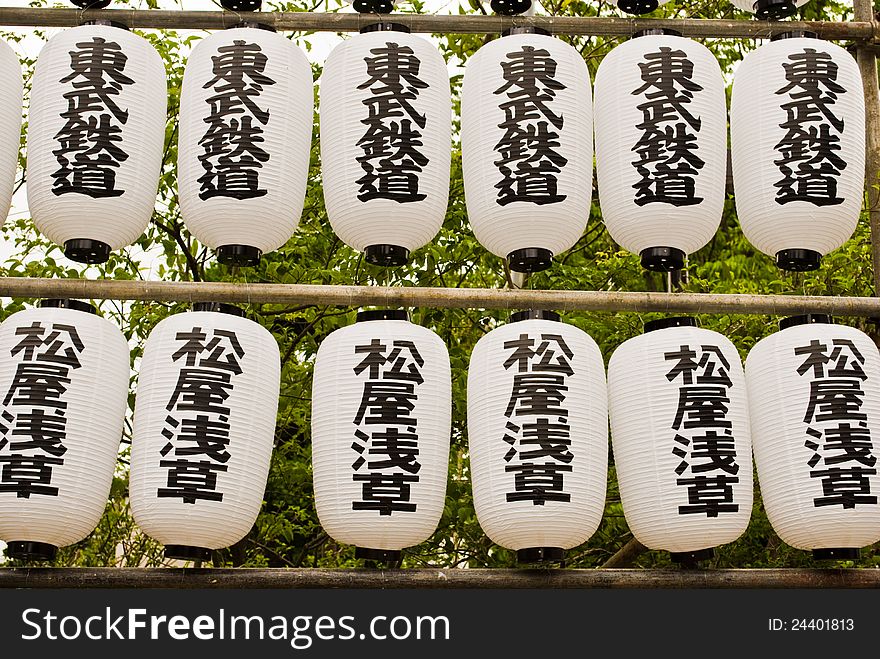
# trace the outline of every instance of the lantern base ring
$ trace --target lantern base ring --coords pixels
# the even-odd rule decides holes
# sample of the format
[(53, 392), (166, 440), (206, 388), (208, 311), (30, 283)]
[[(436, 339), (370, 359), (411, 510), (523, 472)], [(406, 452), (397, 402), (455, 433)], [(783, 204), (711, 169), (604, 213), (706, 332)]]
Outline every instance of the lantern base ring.
[(640, 252), (641, 266), (648, 270), (660, 272), (668, 272), (683, 269), (685, 262), (685, 252), (674, 247), (658, 246), (645, 249)]
[(369, 245), (365, 249), (364, 254), (366, 262), (373, 265), (388, 267), (402, 266), (406, 264), (409, 258), (409, 249), (397, 245), (385, 244)]
[(630, 14), (641, 15), (652, 12), (658, 8), (659, 4), (658, 0), (619, 0), (617, 4), (618, 8), (625, 12)]
[(356, 547), (355, 554), (355, 558), (377, 561), (391, 562), (400, 560), (401, 554), (401, 550), (388, 550), (369, 548)]
[[(358, 31), (362, 34), (379, 31), (386, 31), (410, 33), (410, 28), (404, 24), (393, 22), (389, 22), (385, 21), (364, 26)], [(388, 13), (386, 12), (377, 12), (380, 13)]]
[(540, 309), (531, 309), (512, 313), (509, 317), (508, 322), (511, 323), (520, 322), (525, 320), (536, 319), (560, 322), (561, 318), (559, 314), (553, 311)]
[(712, 559), (714, 556), (714, 548), (708, 548), (706, 549), (683, 552), (670, 552), (670, 557), (672, 561), (686, 567), (696, 567), (699, 562)]
[(797, 6), (793, 0), (757, 0), (753, 6), (757, 18), (764, 20), (771, 20), (785, 18), (794, 14), (797, 10)]
[(860, 549), (856, 548), (823, 548), (811, 550), (814, 560), (849, 560), (858, 561), (860, 558)]
[(490, 0), (490, 7), (496, 14), (501, 15), (512, 16), (521, 14), (529, 10), (532, 4), (532, 0)]
[(74, 261), (89, 264), (105, 263), (108, 259), (111, 251), (110, 245), (100, 241), (88, 239), (71, 239), (64, 242), (64, 255)]
[(822, 255), (818, 252), (806, 249), (789, 249), (777, 252), (776, 257), (776, 265), (781, 269), (789, 271), (811, 271), (820, 268)]
[(182, 545), (166, 545), (164, 553), (166, 558), (182, 560), (205, 561), (211, 560), (212, 554), (212, 550), (207, 548)]
[(553, 254), (550, 250), (542, 248), (524, 248), (509, 253), (507, 257), (510, 269), (516, 272), (525, 273), (530, 273), (545, 270), (551, 266)]
[(233, 266), (257, 266), (262, 256), (262, 250), (248, 245), (234, 244), (219, 246), (216, 250), (217, 259), (221, 264)]
[(536, 563), (541, 562), (545, 563), (554, 562), (560, 562), (564, 561), (565, 555), (565, 549), (557, 547), (534, 547), (521, 549), (517, 551), (517, 563)]
[(30, 561), (53, 561), (57, 553), (57, 547), (48, 543), (24, 541), (15, 541), (7, 543), (6, 554), (8, 558)]

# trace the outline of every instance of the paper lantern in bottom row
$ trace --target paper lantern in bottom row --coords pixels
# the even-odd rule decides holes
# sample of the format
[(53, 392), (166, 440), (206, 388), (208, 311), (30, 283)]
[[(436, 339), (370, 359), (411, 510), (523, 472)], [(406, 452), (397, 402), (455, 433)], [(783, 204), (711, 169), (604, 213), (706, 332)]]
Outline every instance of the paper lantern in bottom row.
[(406, 311), (360, 311), (357, 324), (336, 330), (322, 341), (316, 358), (312, 394), (312, 454), (315, 502), (320, 523), (332, 539), (357, 546), (356, 557), (378, 560), (397, 560), (401, 550), (427, 540), (435, 530), (445, 503), (451, 424), (451, 373), (448, 353), (442, 340), (430, 330), (407, 321)]
[(734, 345), (719, 333), (696, 327), (693, 318), (668, 318), (646, 323), (644, 334), (622, 343), (610, 358), (608, 369), (609, 406), (613, 454), (625, 518), (636, 539), (650, 549), (670, 550), (675, 561), (690, 563), (710, 557), (715, 546), (734, 541), (745, 531), (750, 518), (753, 500), (751, 445), (746, 388), (740, 357)]
[(784, 542), (798, 549), (811, 550), (817, 559), (858, 559), (860, 548), (880, 541), (880, 478), (877, 466), (877, 450), (874, 443), (880, 421), (880, 356), (874, 341), (855, 327), (834, 324), (826, 315), (804, 315), (781, 320), (780, 331), (759, 341), (747, 355), (745, 371), (749, 396), (756, 467), (764, 506), (772, 527)]
[(607, 473), (607, 396), (604, 366), (600, 350), (591, 337), (576, 327), (560, 322), (558, 314), (546, 311), (528, 311), (512, 314), (510, 323), (492, 330), (478, 341), (472, 354), (468, 372), (468, 441), (475, 509), (480, 523), (487, 535), (499, 545), (516, 550), (519, 562), (563, 560), (565, 550), (584, 543), (595, 532), (603, 514)]
[(130, 501), (135, 521), (144, 532), (165, 545), (165, 557), (188, 560), (210, 560), (211, 550), (227, 547), (242, 539), (253, 526), (262, 504), (272, 452), (280, 382), (280, 355), (273, 334), (257, 323), (243, 317), (242, 309), (225, 304), (197, 303), (190, 312), (170, 316), (156, 325), (145, 344), (138, 381), (131, 454)]
[(0, 538), (7, 543), (6, 556), (26, 560), (53, 560), (58, 548), (81, 541), (94, 530), (104, 511), (111, 488), (126, 411), (130, 370), (129, 351), (125, 338), (115, 325), (95, 315), (95, 308), (77, 300), (44, 300), (38, 308), (15, 312), (0, 325), (0, 523)]

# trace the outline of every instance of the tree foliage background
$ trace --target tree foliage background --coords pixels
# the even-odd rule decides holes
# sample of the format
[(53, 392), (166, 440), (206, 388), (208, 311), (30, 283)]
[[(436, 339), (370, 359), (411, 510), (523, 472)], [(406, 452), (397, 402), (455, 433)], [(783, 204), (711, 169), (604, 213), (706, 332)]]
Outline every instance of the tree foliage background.
[[(0, 268), (0, 276), (136, 279), (156, 277), (172, 281), (217, 281), (289, 284), (427, 286), (500, 288), (513, 285), (504, 261), (485, 251), (474, 238), (466, 215), (458, 138), (458, 102), (463, 70), (471, 54), (495, 35), (432, 35), (450, 65), (455, 113), (449, 205), (442, 231), (430, 244), (414, 252), (408, 265), (388, 272), (369, 265), (333, 234), (326, 216), (321, 189), (317, 108), (321, 62), (313, 63), (316, 103), (309, 184), (299, 231), (280, 251), (265, 255), (258, 268), (231, 269), (216, 263), (210, 250), (197, 243), (183, 225), (176, 197), (177, 122), (180, 90), (188, 49), (207, 33), (139, 30), (159, 51), (167, 69), (169, 102), (162, 176), (152, 223), (136, 245), (114, 253), (106, 264), (86, 267), (66, 259), (60, 249), (38, 234), (27, 214), (11, 216), (2, 228), (4, 239), (14, 245), (13, 254)], [(282, 357), (282, 379), (273, 460), (261, 513), (249, 534), (236, 545), (213, 553), (214, 566), (327, 567), (359, 565), (353, 547), (336, 543), (320, 527), (314, 508), (310, 454), (311, 371), (319, 343), (331, 332), (353, 322), (357, 308), (253, 304), (248, 315), (268, 328), (277, 339)], [(604, 229), (594, 182), (593, 203), (586, 234), (548, 270), (531, 276), (524, 286), (539, 289), (646, 291), (674, 290), (683, 292), (873, 296), (869, 227), (865, 216), (848, 244), (826, 257), (818, 272), (785, 274), (746, 241), (738, 225), (732, 195), (727, 198), (722, 225), (711, 243), (691, 256), (680, 282), (641, 269), (638, 256), (620, 250)], [(515, 554), (494, 544), (483, 534), (475, 514), (469, 480), (465, 397), (468, 360), (475, 341), (507, 317), (499, 311), (411, 308), (411, 320), (435, 331), (448, 345), (453, 371), (453, 430), (445, 511), (432, 538), (404, 552), (402, 566), (503, 567), (515, 565)], [(133, 369), (128, 415), (111, 497), (99, 526), (88, 538), (59, 552), (55, 566), (153, 566), (163, 564), (162, 547), (138, 531), (127, 505), (127, 463), (137, 368), (144, 341), (159, 320), (187, 309), (182, 303), (95, 301), (103, 315), (120, 326), (130, 343)], [(736, 542), (717, 548), (711, 567), (811, 566), (811, 554), (784, 545), (768, 524), (756, 482), (755, 504), (748, 531)], [(604, 518), (598, 530), (585, 544), (568, 552), (567, 567), (599, 567), (632, 538), (623, 514), (614, 471), (613, 454), (609, 451), (609, 476)], [(562, 317), (596, 339), (606, 360), (620, 343), (641, 333), (650, 315), (570, 312)], [(744, 356), (759, 339), (776, 330), (776, 316), (715, 314), (698, 316), (701, 325), (730, 337)], [(648, 17), (754, 19), (724, 0), (696, 0), (662, 6)], [(19, 187), (24, 184), (27, 97), (35, 56), (23, 54), (22, 43), (48, 37), (45, 30), (3, 32), (22, 57), (26, 85)], [(620, 16), (611, 4), (573, 0), (544, 0), (543, 12), (563, 16)], [(704, 39), (731, 80), (736, 63), (759, 43), (752, 40)], [(604, 55), (622, 40), (597, 37), (562, 37), (581, 52), (593, 76)], [(851, 20), (852, 7), (830, 0), (811, 0), (794, 18), (804, 20)], [(341, 0), (296, 1), (264, 4), (264, 11), (340, 11)], [(644, 550), (633, 563), (644, 568), (670, 566), (668, 552)], [(33, 304), (34, 300), (14, 299), (1, 310), (0, 318)], [(880, 566), (877, 548), (864, 549), (859, 566)], [(877, 329), (868, 319), (840, 319), (877, 337)], [(398, 6), (400, 12), (426, 13), (421, 0), (411, 0)], [(157, 0), (114, 4), (113, 8), (157, 8)], [(314, 34), (286, 34), (307, 50)], [(459, 13), (486, 12), (476, 0)]]

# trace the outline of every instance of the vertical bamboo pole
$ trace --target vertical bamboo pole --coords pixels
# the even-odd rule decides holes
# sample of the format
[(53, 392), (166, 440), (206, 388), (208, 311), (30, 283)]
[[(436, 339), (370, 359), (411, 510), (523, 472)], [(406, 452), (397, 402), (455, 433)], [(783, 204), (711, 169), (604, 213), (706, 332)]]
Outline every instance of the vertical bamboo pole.
[[(876, 56), (871, 48), (857, 45), (856, 54), (864, 88), (866, 111), (866, 187), (867, 205), (871, 234), (874, 295), (880, 297), (880, 88), (878, 88), (878, 70)], [(854, 17), (856, 21), (875, 22), (872, 0), (854, 0)]]

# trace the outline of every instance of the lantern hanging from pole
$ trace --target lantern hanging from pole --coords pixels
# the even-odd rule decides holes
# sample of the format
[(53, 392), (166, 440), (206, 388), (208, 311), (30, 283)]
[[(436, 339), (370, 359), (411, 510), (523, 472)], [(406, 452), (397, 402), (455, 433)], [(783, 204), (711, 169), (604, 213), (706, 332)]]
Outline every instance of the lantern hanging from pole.
[(745, 371), (749, 397), (756, 469), (764, 506), (772, 527), (782, 540), (797, 549), (812, 550), (816, 559), (859, 559), (859, 548), (880, 542), (880, 477), (877, 472), (877, 449), (875, 444), (880, 416), (880, 356), (874, 341), (855, 327), (833, 324), (829, 316), (816, 314), (787, 318), (780, 322), (781, 330), (759, 341), (747, 355)]
[(755, 14), (758, 19), (765, 20), (773, 20), (785, 18), (791, 16), (797, 12), (797, 9), (806, 4), (810, 0), (731, 0), (732, 4), (741, 10), (750, 13)]
[(326, 59), (320, 83), (320, 125), (323, 192), (329, 220), (337, 235), (348, 245), (362, 252), (368, 264), (397, 267), (407, 262), (410, 252), (430, 242), (441, 228), (447, 207), (451, 156), (451, 94), (446, 64), (438, 49), (422, 38), (410, 34), (404, 25), (384, 22), (372, 24), (334, 48)]
[(473, 350), (468, 369), (468, 444), (475, 509), (480, 525), (493, 542), (516, 551), (520, 563), (563, 560), (565, 550), (582, 544), (595, 532), (603, 515), (607, 475), (607, 394), (604, 365), (599, 348), (590, 336), (576, 327), (560, 322), (558, 314), (544, 310), (513, 313), (510, 324), (495, 328), (479, 340)]
[(225, 304), (196, 303), (192, 311), (171, 316), (156, 324), (145, 345), (138, 381), (132, 441), (130, 488), (131, 507), (136, 523), (147, 534), (165, 545), (165, 557), (187, 560), (210, 560), (211, 550), (227, 547), (241, 540), (252, 528), (262, 503), (272, 452), (280, 383), (280, 356), (275, 338), (261, 325), (243, 317), (242, 309)]
[(695, 252), (711, 240), (721, 221), (725, 195), (726, 159), (718, 156), (726, 152), (727, 122), (724, 82), (717, 60), (704, 45), (667, 30), (649, 30), (613, 49), (602, 61), (596, 74), (594, 111), (597, 177), (602, 215), (610, 236), (626, 250), (640, 255), (642, 267), (656, 271), (669, 271), (684, 268), (686, 254)]
[(296, 230), (302, 212), (308, 174), (313, 118), (313, 95), (311, 67), (304, 53), (292, 41), (248, 16), (243, 26), (216, 32), (200, 41), (189, 56), (182, 85), (178, 161), (179, 199), (183, 220), (196, 238), (216, 251), (218, 262), (234, 265), (257, 265), (262, 255), (282, 247)]
[(636, 15), (642, 15), (650, 13), (656, 10), (660, 6), (665, 4), (671, 0), (616, 0), (615, 5), (621, 10), (626, 13)]
[(693, 318), (668, 318), (646, 323), (644, 334), (622, 343), (612, 355), (608, 366), (609, 406), (613, 455), (625, 518), (636, 539), (648, 548), (671, 551), (673, 560), (689, 564), (712, 556), (713, 547), (734, 541), (747, 529), (753, 502), (751, 447), (746, 388), (741, 361), (735, 346), (725, 337), (712, 331), (696, 327)]
[(163, 60), (148, 41), (105, 19), (60, 32), (46, 43), (37, 58), (30, 101), (27, 140), (27, 192), (29, 209), (37, 229), (53, 242), (63, 246), (65, 255), (73, 260), (86, 263), (106, 262), (110, 253), (136, 241), (146, 229), (154, 209), (164, 146), (166, 114), (166, 84)]
[(77, 300), (53, 299), (43, 300), (38, 308), (15, 312), (0, 325), (0, 511), (0, 538), (7, 543), (6, 556), (26, 560), (53, 560), (58, 548), (84, 540), (94, 529), (103, 515), (112, 484), (127, 406), (130, 366), (128, 345), (121, 331), (112, 323), (95, 315), (95, 307)]
[(315, 362), (312, 395), (312, 455), (315, 503), (321, 525), (335, 541), (356, 545), (356, 557), (374, 560), (397, 560), (401, 550), (427, 540), (435, 530), (444, 507), (451, 426), (451, 372), (447, 350), (441, 339), (430, 330), (407, 321), (406, 311), (360, 311), (357, 324), (336, 330), (321, 343)]
[(760, 251), (776, 258), (776, 264), (784, 270), (801, 271), (818, 269), (822, 256), (842, 246), (855, 231), (863, 202), (865, 151), (865, 106), (860, 72), (854, 58), (840, 46), (816, 39), (812, 33), (794, 32), (776, 36), (773, 41), (748, 54), (737, 68), (732, 88), (730, 124), (733, 180), (737, 214), (745, 237)]
[(18, 164), (19, 149), (21, 133), (23, 82), (21, 64), (13, 49), (5, 42), (0, 41), (0, 84), (4, 90), (0, 98), (0, 214), (0, 226), (8, 216), (14, 189)]
[(468, 61), (462, 84), (461, 117), (462, 164), (468, 217), (477, 240), (490, 252), (507, 260), (512, 271), (535, 272), (552, 266), (552, 258), (573, 246), (583, 233), (589, 217), (592, 182), (592, 105), (589, 73), (585, 61), (575, 48), (537, 28), (511, 28), (503, 37), (483, 45)]

